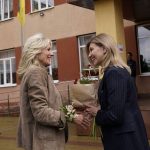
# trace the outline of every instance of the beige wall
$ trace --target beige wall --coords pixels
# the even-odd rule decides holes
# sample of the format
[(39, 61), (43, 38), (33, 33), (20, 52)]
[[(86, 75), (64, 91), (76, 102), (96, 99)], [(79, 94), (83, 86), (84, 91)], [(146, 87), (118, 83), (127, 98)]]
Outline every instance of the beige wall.
[(121, 55), (123, 58), (125, 62), (126, 60), (126, 52), (124, 36), (123, 23), (122, 9), (121, 4), (121, 0), (102, 0), (98, 0), (100, 1), (95, 1), (95, 5), (96, 23), (96, 32), (97, 34), (101, 33), (105, 33), (109, 34), (113, 36), (117, 43), (123, 47), (123, 52), (122, 50)]
[[(44, 34), (52, 39), (57, 39), (65, 37), (75, 36), (77, 35), (84, 34), (88, 33), (95, 32), (95, 16), (94, 11), (86, 9), (72, 5), (68, 4), (63, 4), (55, 7), (46, 11), (44, 11), (44, 16), (42, 17), (37, 13), (33, 14), (28, 16), (26, 20), (25, 33), (26, 31), (25, 37), (28, 37), (30, 34), (38, 32), (43, 32)], [(32, 29), (32, 31), (28, 31), (31, 27)], [(88, 23), (88, 27), (87, 25)]]
[[(40, 32), (44, 33), (46, 36), (52, 39), (58, 39), (60, 38), (73, 36), (90, 33), (95, 32), (95, 12), (91, 10), (86, 9), (72, 5), (68, 4), (64, 4), (56, 6), (54, 8), (43, 11), (45, 16), (41, 17), (39, 13), (27, 14), (26, 17), (26, 22), (23, 28), (24, 34), (23, 32), (24, 37), (23, 40), (25, 41), (27, 37), (35, 33)], [(17, 47), (21, 45), (21, 32), (20, 34), (21, 29), (17, 18), (13, 18), (13, 19), (3, 22), (0, 23), (0, 50), (9, 48), (13, 47)]]
[(12, 18), (11, 20), (5, 21), (0, 23), (0, 50), (11, 48), (16, 47), (19, 45), (20, 47), (20, 41), (19, 43), (20, 39), (20, 26), (18, 22), (17, 18)]

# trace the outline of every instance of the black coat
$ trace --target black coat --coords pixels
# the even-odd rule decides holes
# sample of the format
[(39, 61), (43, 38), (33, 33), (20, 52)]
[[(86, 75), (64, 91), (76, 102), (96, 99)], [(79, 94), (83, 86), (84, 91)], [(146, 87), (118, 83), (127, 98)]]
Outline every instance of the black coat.
[(128, 60), (127, 63), (131, 70), (131, 77), (134, 77), (135, 79), (136, 75), (136, 61), (135, 61), (131, 59), (132, 60)]
[(128, 70), (117, 67), (108, 67), (104, 73), (104, 76), (100, 84), (98, 92), (98, 95), (101, 107), (101, 110), (98, 111), (96, 117), (96, 123), (101, 126), (103, 137), (104, 150), (150, 150), (147, 137), (146, 130), (145, 128), (143, 119), (137, 103), (137, 97), (135, 85), (132, 80), (130, 74), (126, 71)]

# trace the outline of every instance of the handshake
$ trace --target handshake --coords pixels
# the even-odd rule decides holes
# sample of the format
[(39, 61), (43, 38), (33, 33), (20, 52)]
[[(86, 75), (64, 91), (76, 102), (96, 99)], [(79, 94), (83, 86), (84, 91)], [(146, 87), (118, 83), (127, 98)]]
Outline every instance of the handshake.
[[(86, 104), (81, 107), (83, 108), (80, 108), (79, 107), (79, 112), (77, 107), (76, 111), (77, 109), (76, 113), (75, 118), (74, 116), (73, 122), (78, 125), (85, 129), (89, 128), (89, 127), (91, 124), (91, 122), (96, 115), (98, 110), (100, 109), (98, 105), (98, 108), (97, 106), (93, 106)], [(81, 109), (83, 110), (81, 111), (80, 111)]]

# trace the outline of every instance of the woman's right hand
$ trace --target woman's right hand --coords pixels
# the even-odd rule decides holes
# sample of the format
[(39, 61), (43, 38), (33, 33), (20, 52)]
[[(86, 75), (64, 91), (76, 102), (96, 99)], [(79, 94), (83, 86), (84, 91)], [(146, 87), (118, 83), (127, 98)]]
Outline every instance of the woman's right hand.
[(94, 117), (95, 117), (97, 113), (100, 108), (95, 106), (87, 105), (85, 106), (87, 107), (85, 111), (90, 114)]

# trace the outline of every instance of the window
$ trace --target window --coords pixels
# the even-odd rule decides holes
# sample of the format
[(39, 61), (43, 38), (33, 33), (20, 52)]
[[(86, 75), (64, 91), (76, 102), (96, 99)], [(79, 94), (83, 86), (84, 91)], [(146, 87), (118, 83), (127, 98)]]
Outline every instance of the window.
[(11, 49), (12, 50), (0, 51), (0, 87), (8, 86), (17, 85), (15, 84), (16, 82), (16, 65), (15, 54), (15, 50)]
[(50, 69), (50, 73), (52, 76), (54, 80), (58, 80), (58, 68), (57, 55), (56, 41), (52, 41), (52, 50), (51, 48), (53, 55), (53, 57), (51, 57), (51, 62)]
[(94, 4), (93, 0), (68, 0), (68, 3), (71, 4), (75, 5), (86, 8), (94, 10)]
[(54, 6), (54, 0), (31, 0), (31, 12), (34, 12), (46, 9), (50, 8)]
[(150, 25), (141, 25), (137, 27), (137, 32), (138, 44), (139, 54), (140, 70), (141, 74), (150, 74), (150, 48), (149, 50), (150, 46)]
[(12, 17), (13, 15), (13, 1), (11, 0), (0, 0), (0, 21), (6, 20)]
[(98, 70), (96, 69), (91, 68), (86, 52), (86, 48), (85, 50), (86, 45), (91, 38), (92, 37), (96, 34), (89, 34), (87, 35), (79, 36), (78, 39), (79, 50), (80, 66), (80, 72), (81, 76), (89, 76), (93, 78), (94, 80), (94, 77), (98, 76)]

